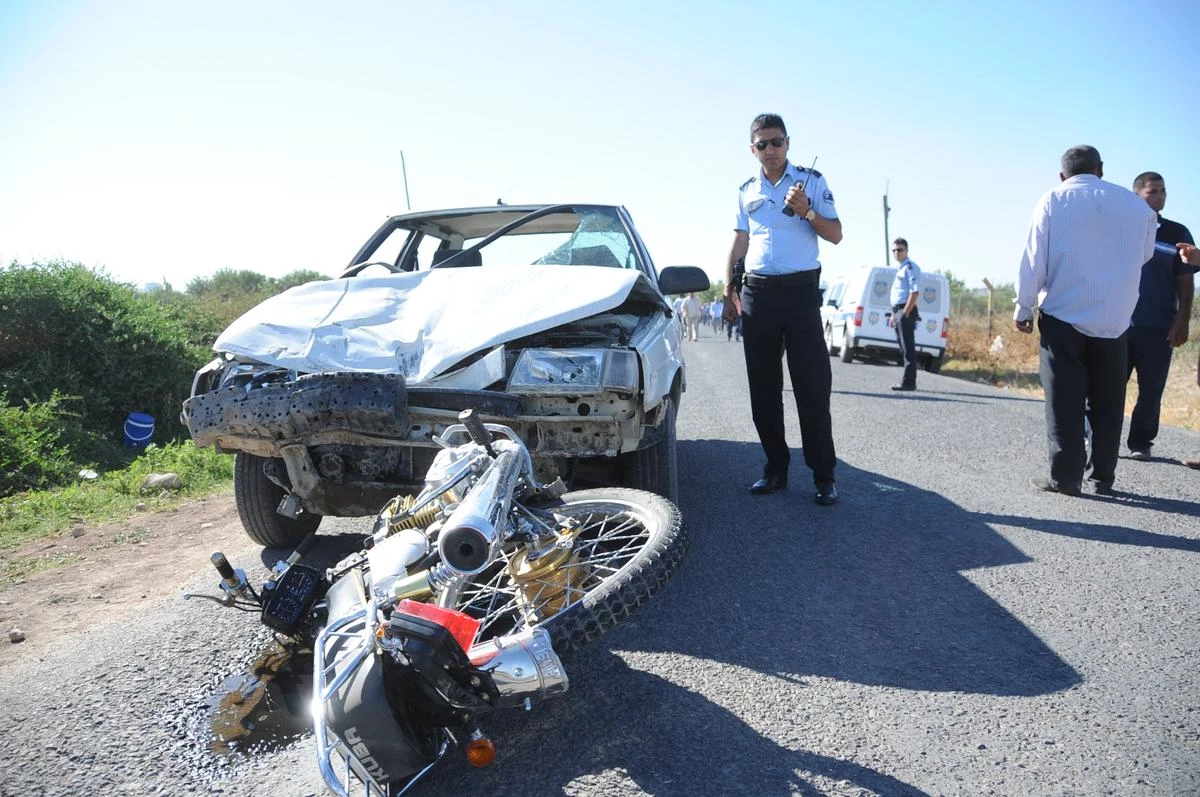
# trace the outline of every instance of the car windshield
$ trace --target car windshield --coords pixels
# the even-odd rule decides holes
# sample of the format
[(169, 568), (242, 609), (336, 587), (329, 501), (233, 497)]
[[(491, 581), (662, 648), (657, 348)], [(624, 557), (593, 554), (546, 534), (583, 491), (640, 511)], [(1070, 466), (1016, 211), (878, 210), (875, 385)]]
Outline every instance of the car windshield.
[(638, 251), (617, 208), (609, 206), (577, 205), (544, 207), (499, 207), (406, 216), (395, 218), (390, 233), (377, 238), (377, 244), (360, 252), (358, 262), (397, 263), (393, 269), (407, 271), (446, 267), (508, 268), (535, 265), (582, 265), (634, 269), (639, 269)]

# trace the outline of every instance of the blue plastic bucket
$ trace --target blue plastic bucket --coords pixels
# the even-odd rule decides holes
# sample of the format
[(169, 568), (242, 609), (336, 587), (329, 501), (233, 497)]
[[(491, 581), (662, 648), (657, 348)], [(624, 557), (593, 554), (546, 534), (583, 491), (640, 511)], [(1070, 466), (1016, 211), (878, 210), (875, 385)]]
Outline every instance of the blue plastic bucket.
[(153, 416), (138, 412), (131, 412), (127, 417), (124, 427), (124, 443), (127, 447), (136, 448), (144, 448), (150, 441), (154, 431), (155, 420)]

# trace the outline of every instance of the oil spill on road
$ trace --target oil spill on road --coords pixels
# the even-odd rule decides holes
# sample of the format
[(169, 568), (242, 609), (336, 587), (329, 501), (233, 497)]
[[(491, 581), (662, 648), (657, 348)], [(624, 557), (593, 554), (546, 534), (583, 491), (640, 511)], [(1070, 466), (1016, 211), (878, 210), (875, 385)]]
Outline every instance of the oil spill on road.
[(247, 673), (227, 678), (206, 703), (208, 722), (211, 733), (210, 751), (225, 756), (243, 753), (252, 754), (282, 749), (311, 732), (312, 652), (309, 648), (286, 647), (274, 641), (253, 662)]

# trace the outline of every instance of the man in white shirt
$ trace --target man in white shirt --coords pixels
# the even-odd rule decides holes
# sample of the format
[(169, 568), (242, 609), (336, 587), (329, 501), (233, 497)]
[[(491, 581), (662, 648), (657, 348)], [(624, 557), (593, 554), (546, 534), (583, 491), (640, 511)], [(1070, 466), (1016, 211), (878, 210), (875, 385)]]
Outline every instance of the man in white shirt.
[(1084, 416), (1092, 428), (1092, 471), (1089, 478), (1098, 494), (1111, 494), (1120, 443), (1127, 373), (1126, 335), (1138, 297), (1141, 267), (1153, 255), (1157, 222), (1156, 213), (1134, 192), (1100, 179), (1103, 174), (1101, 156), (1093, 146), (1079, 146), (1070, 149), (1061, 157), (1060, 185), (1045, 194), (1035, 207), (1018, 275), (1014, 321), (1019, 332), (1032, 333), (1034, 307), (1038, 305), (1041, 342), (1040, 373), (1044, 391), (1050, 477), (1033, 480), (1038, 489), (1070, 495), (1079, 495), (1086, 465)]
[(700, 303), (697, 297), (693, 293), (689, 293), (683, 303), (683, 314), (685, 322), (685, 337), (690, 341), (698, 341), (698, 331), (700, 323)]

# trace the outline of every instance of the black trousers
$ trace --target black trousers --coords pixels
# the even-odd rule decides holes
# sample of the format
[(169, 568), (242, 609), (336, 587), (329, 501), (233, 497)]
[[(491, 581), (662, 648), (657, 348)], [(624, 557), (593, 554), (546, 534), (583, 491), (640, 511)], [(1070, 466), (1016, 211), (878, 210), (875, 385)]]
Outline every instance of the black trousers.
[(915, 339), (915, 328), (918, 320), (915, 313), (911, 316), (905, 316), (902, 311), (905, 305), (901, 304), (893, 307), (893, 317), (896, 321), (894, 326), (904, 368), (902, 384), (907, 387), (916, 387), (917, 364), (918, 360)]
[(1126, 333), (1117, 339), (1098, 338), (1085, 335), (1069, 324), (1046, 314), (1039, 316), (1040, 340), (1040, 373), (1045, 395), (1045, 411), (1051, 482), (1058, 486), (1077, 489), (1082, 483), (1086, 463), (1084, 419), (1088, 419), (1092, 432), (1092, 481), (1111, 484), (1114, 479), (1120, 443), (1127, 376), (1127, 352)]
[(1132, 449), (1150, 449), (1159, 431), (1161, 400), (1167, 382), (1172, 356), (1172, 349), (1168, 340), (1169, 328), (1162, 329), (1147, 327), (1131, 327), (1127, 334), (1128, 355), (1127, 378), (1136, 370), (1138, 390), (1136, 402), (1131, 417), (1127, 438), (1127, 446)]
[(813, 473), (814, 482), (833, 482), (836, 462), (830, 410), (831, 369), (819, 313), (821, 295), (815, 273), (810, 282), (781, 284), (748, 280), (742, 292), (742, 332), (753, 420), (767, 460), (766, 471), (771, 474), (788, 472), (790, 453), (785, 434), (783, 398), (783, 359), (785, 355), (799, 419), (804, 460)]

